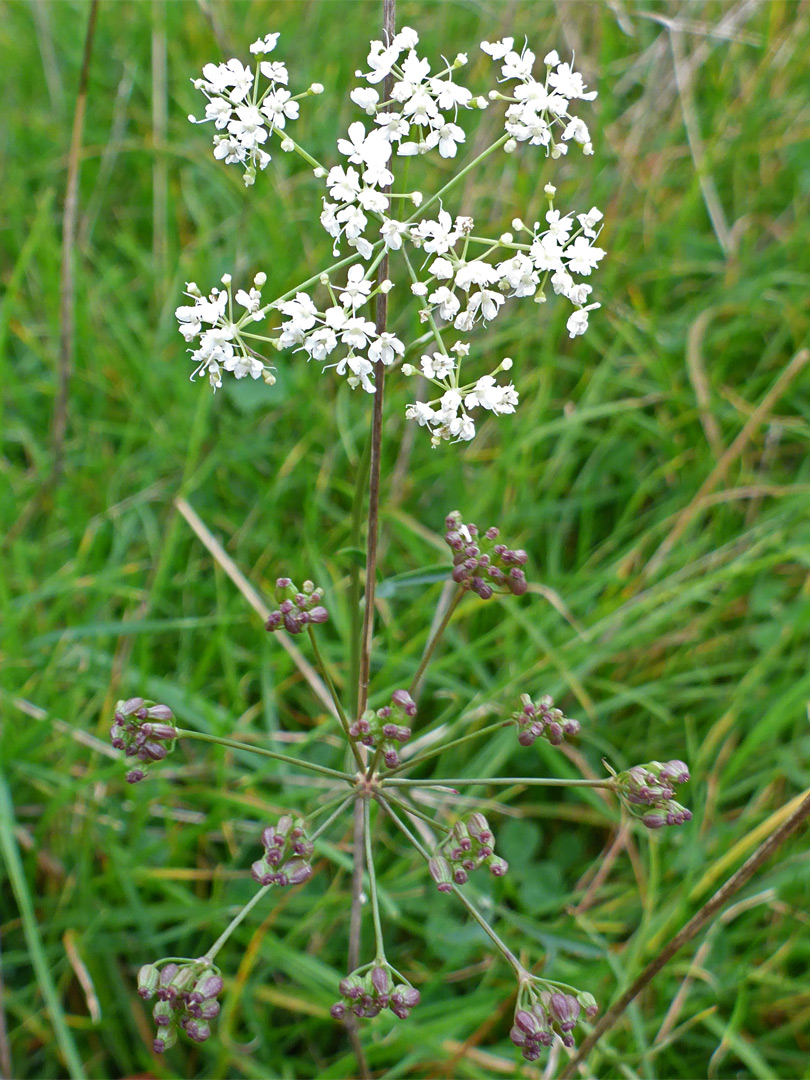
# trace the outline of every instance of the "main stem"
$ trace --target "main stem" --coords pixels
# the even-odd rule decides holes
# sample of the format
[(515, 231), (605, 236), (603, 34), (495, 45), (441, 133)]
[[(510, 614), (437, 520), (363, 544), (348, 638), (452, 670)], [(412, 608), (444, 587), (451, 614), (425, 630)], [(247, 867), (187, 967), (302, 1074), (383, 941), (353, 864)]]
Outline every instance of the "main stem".
[[(367, 705), (370, 674), (370, 658), (373, 633), (379, 517), (381, 456), (385, 365), (379, 360), (375, 366), (375, 389), (372, 424), (369, 493), (365, 603), (360, 655), (360, 671), (358, 689), (358, 715), (362, 715)], [(390, 43), (395, 33), (396, 0), (383, 0), (383, 38)], [(381, 289), (377, 294), (376, 317), (376, 334), (380, 335), (386, 331), (388, 315), (388, 295)], [(389, 259), (387, 249), (377, 269), (377, 286), (389, 277)], [(383, 85), (383, 101), (390, 97), (393, 85), (393, 77), (390, 73)]]

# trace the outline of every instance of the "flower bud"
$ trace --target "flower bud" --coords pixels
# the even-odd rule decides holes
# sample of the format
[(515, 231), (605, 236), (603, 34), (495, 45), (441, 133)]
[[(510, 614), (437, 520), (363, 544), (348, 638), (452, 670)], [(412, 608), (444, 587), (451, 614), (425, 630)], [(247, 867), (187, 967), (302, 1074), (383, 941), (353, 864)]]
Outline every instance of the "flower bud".
[(289, 884), (296, 885), (301, 884), (306, 881), (312, 876), (313, 872), (311, 865), (306, 861), (302, 859), (294, 859), (285, 864), (284, 873), (288, 880)]
[(642, 816), (641, 821), (648, 829), (658, 829), (668, 824), (666, 814), (660, 812), (652, 811)]
[(580, 1011), (580, 1005), (577, 999), (573, 996), (561, 993), (552, 993), (550, 1003), (551, 1012), (558, 1022), (561, 1032), (570, 1032), (576, 1025)]
[(450, 866), (446, 859), (440, 856), (437, 856), (430, 859), (428, 865), (429, 872), (437, 886), (438, 890), (444, 892), (448, 892), (452, 891), (452, 883), (453, 879)]
[(319, 605), (311, 609), (309, 613), (309, 621), (318, 624), (325, 623), (329, 618), (328, 610), (323, 606)]
[(141, 768), (133, 768), (127, 772), (125, 778), (128, 783), (133, 784), (144, 780), (148, 774), (146, 770)]
[(160, 1054), (174, 1046), (177, 1040), (177, 1033), (176, 1028), (172, 1027), (161, 1032), (155, 1039), (153, 1043), (153, 1050), (156, 1054)]
[(526, 1010), (517, 1010), (514, 1018), (515, 1024), (525, 1035), (534, 1036), (540, 1033), (541, 1027), (533, 1013)]
[(190, 1019), (185, 1025), (185, 1031), (189, 1038), (198, 1043), (205, 1042), (210, 1036), (211, 1032), (208, 1023), (203, 1020)]
[(371, 982), (378, 994), (387, 994), (389, 989), (390, 983), (389, 975), (386, 969), (381, 966), (375, 966), (371, 972)]
[(497, 856), (492, 855), (487, 859), (487, 863), (492, 874), (497, 877), (502, 877), (508, 872), (509, 866), (507, 861)]
[(597, 1015), (599, 1011), (599, 1007), (594, 996), (588, 992), (579, 992), (577, 995), (577, 1000), (584, 1011), (587, 1018), (591, 1019)]
[(330, 1011), (332, 1018), (339, 1021), (344, 1019), (346, 1012), (346, 1006), (341, 1002), (337, 1002), (331, 1006)]
[(172, 1023), (174, 1012), (174, 1006), (172, 1002), (166, 999), (162, 999), (157, 1001), (153, 1008), (152, 1015), (156, 1026), (161, 1027), (169, 1027)]
[(123, 701), (119, 701), (116, 706), (116, 713), (120, 713), (124, 718), (132, 715), (144, 705), (144, 699), (140, 697), (135, 697)]
[(661, 780), (672, 782), (679, 784), (687, 782), (690, 778), (689, 769), (685, 762), (676, 759), (668, 762), (661, 768), (659, 776)]
[(217, 997), (222, 991), (224, 985), (222, 977), (209, 969), (198, 978), (194, 985), (194, 996), (199, 995), (199, 1000), (203, 1002)]
[(177, 738), (177, 730), (169, 724), (163, 723), (152, 723), (146, 722), (141, 727), (141, 731), (149, 738), (161, 740), (171, 741)]
[(156, 965), (152, 964), (148, 964), (141, 967), (138, 974), (137, 987), (138, 995), (145, 1000), (149, 1000), (154, 994), (159, 982), (160, 973)]
[(282, 613), (278, 610), (270, 613), (265, 623), (265, 629), (272, 632), (276, 630), (281, 626), (283, 619)]
[(169, 721), (173, 719), (173, 711), (166, 705), (159, 704), (147, 708), (147, 717), (150, 719), (164, 721)]

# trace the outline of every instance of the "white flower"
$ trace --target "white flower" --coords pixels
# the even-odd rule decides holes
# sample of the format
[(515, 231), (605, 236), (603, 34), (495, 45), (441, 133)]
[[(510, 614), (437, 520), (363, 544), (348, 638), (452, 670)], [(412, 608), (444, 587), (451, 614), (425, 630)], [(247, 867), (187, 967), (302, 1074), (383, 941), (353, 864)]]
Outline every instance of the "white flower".
[(512, 290), (512, 295), (519, 297), (532, 296), (536, 291), (540, 276), (534, 271), (531, 260), (522, 252), (518, 252), (513, 258), (499, 264), (496, 268), (502, 280), (507, 282)]
[(481, 49), (495, 60), (499, 60), (505, 57), (513, 49), (514, 41), (514, 37), (506, 37), (500, 41), (493, 43), (485, 41), (480, 44)]
[(460, 307), (460, 301), (452, 291), (446, 286), (442, 286), (429, 296), (429, 300), (431, 304), (438, 306), (438, 311), (441, 318), (447, 321), (451, 321), (459, 311)]
[(389, 208), (390, 202), (387, 196), (373, 187), (364, 187), (360, 192), (358, 196), (358, 203), (368, 212), (381, 214)]
[(341, 335), (341, 341), (352, 348), (361, 349), (365, 348), (369, 340), (375, 333), (375, 325), (372, 321), (365, 319), (360, 315), (347, 319)]
[(364, 277), (364, 268), (358, 263), (349, 268), (347, 276), (347, 283), (339, 297), (340, 302), (346, 307), (357, 308), (366, 302), (372, 287), (372, 282)]
[(507, 53), (502, 69), (502, 75), (504, 79), (514, 78), (524, 81), (530, 78), (536, 55), (529, 49), (525, 47), (519, 55), (515, 50)]
[(255, 55), (262, 55), (273, 51), (280, 35), (279, 33), (266, 34), (264, 38), (260, 38), (250, 46), (250, 52)]
[(590, 135), (587, 125), (579, 117), (574, 117), (565, 128), (562, 135), (563, 140), (573, 140), (578, 143), (584, 145), (590, 143)]
[(498, 277), (498, 272), (493, 266), (481, 260), (474, 260), (460, 265), (455, 274), (455, 286), (468, 292), (472, 285), (486, 285), (494, 283)]
[(249, 105), (238, 105), (235, 111), (237, 117), (228, 123), (228, 130), (239, 142), (245, 149), (250, 149), (266, 141), (268, 134), (264, 126), (264, 119), (256, 106), (248, 104)]
[(336, 220), (342, 226), (348, 239), (355, 238), (360, 236), (366, 227), (367, 219), (359, 206), (352, 205), (348, 205), (336, 213)]
[(237, 379), (245, 378), (248, 375), (255, 380), (259, 378), (263, 373), (265, 369), (265, 365), (260, 359), (244, 354), (237, 354), (227, 358), (223, 364), (224, 369), (234, 374)]
[(566, 326), (571, 338), (584, 334), (588, 328), (588, 312), (599, 308), (601, 304), (595, 303), (585, 307), (581, 308), (573, 312), (567, 321)]
[(429, 80), (429, 86), (439, 109), (444, 110), (455, 109), (459, 106), (468, 107), (472, 97), (471, 91), (449, 80), (445, 80), (435, 77)]
[(571, 214), (561, 217), (559, 210), (549, 210), (545, 216), (549, 227), (548, 232), (563, 245), (568, 239), (573, 226)]
[(291, 100), (291, 93), (282, 87), (267, 94), (261, 107), (261, 111), (269, 118), (272, 127), (283, 131), (287, 118), (296, 119), (299, 114), (299, 102)]
[(255, 288), (251, 288), (249, 292), (242, 290), (237, 291), (235, 295), (236, 302), (247, 309), (250, 313), (257, 313), (261, 305), (261, 293), (259, 289)]
[(455, 367), (455, 361), (449, 356), (440, 352), (435, 352), (431, 355), (422, 355), (420, 365), (423, 373), (426, 377), (439, 380), (447, 378), (453, 371)]
[(340, 166), (335, 166), (329, 170), (326, 180), (326, 185), (329, 190), (331, 197), (341, 202), (353, 202), (360, 190), (360, 179), (356, 170), (350, 166), (345, 170)]
[(322, 361), (338, 346), (337, 337), (334, 331), (328, 327), (321, 327), (308, 336), (304, 342), (304, 347), (312, 359)]
[(593, 206), (587, 214), (581, 214), (577, 215), (577, 219), (582, 227), (585, 236), (592, 238), (597, 237), (593, 227), (603, 218), (603, 213)]
[(376, 106), (379, 101), (379, 94), (374, 88), (358, 87), (350, 91), (350, 99), (359, 107), (365, 111), (370, 115), (373, 115)]
[(336, 370), (339, 375), (344, 375), (347, 365), (352, 374), (347, 380), (352, 388), (362, 384), (364, 390), (369, 393), (375, 393), (375, 388), (369, 377), (373, 372), (372, 364), (365, 358), (350, 354), (337, 364)]
[(298, 292), (294, 299), (280, 304), (279, 309), (283, 315), (290, 319), (296, 329), (306, 331), (315, 325), (318, 312), (314, 303), (306, 292)]
[(345, 156), (349, 156), (349, 161), (354, 164), (361, 164), (365, 161), (362, 153), (366, 138), (365, 128), (362, 122), (356, 121), (350, 125), (347, 133), (349, 139), (339, 139), (337, 143), (338, 151)]
[(235, 103), (242, 101), (248, 95), (254, 80), (252, 69), (245, 67), (237, 58), (232, 58), (227, 62), (228, 80), (226, 84), (232, 87), (229, 93), (230, 100)]
[(385, 218), (380, 230), (380, 234), (383, 240), (385, 247), (389, 250), (400, 250), (402, 246), (402, 239), (403, 235), (407, 230), (407, 224), (392, 219)]
[(426, 147), (431, 148), (438, 145), (440, 156), (446, 158), (455, 157), (457, 152), (457, 144), (465, 141), (466, 137), (464, 131), (457, 125), (452, 122), (430, 131), (426, 139)]
[(285, 64), (281, 62), (269, 62), (265, 61), (260, 64), (260, 73), (272, 82), (286, 85), (289, 80), (288, 72)]
[(513, 385), (499, 386), (492, 375), (487, 375), (480, 378), (476, 383), (472, 392), (465, 397), (464, 403), (467, 408), (471, 408), (479, 406), (496, 414), (513, 413), (518, 402), (518, 395)]
[(227, 127), (232, 115), (232, 104), (224, 98), (217, 97), (207, 103), (205, 111), (205, 116), (206, 120), (214, 120), (216, 129), (222, 130)]
[(393, 333), (383, 332), (376, 340), (371, 343), (368, 349), (368, 358), (374, 362), (381, 362), (387, 366), (395, 362), (396, 355), (404, 356), (404, 345)]
[(440, 254), (447, 252), (455, 243), (459, 236), (458, 232), (454, 230), (451, 216), (447, 211), (441, 210), (436, 221), (425, 219), (411, 229), (411, 237), (418, 246), (422, 246), (426, 252)]
[(588, 276), (594, 268), (596, 268), (606, 253), (603, 249), (593, 246), (585, 236), (579, 236), (565, 249), (564, 256), (568, 261), (568, 270)]
[(431, 264), (430, 271), (438, 280), (448, 280), (453, 277), (454, 271), (453, 265), (449, 260), (442, 258), (438, 258)]
[(406, 407), (406, 419), (415, 419), (420, 426), (428, 426), (438, 418), (438, 413), (427, 403), (421, 402), (417, 402)]
[(494, 319), (499, 312), (500, 306), (505, 303), (505, 297), (502, 293), (484, 289), (470, 295), (468, 302), (468, 311), (477, 312), (480, 306), (480, 308), (483, 319), (488, 321)]
[(409, 134), (410, 128), (410, 123), (399, 114), (391, 112), (378, 113), (374, 120), (386, 138), (390, 142), (398, 141)]
[(581, 74), (574, 71), (568, 63), (560, 63), (553, 72), (548, 75), (548, 83), (562, 95), (570, 99), (594, 100), (597, 95), (596, 90), (585, 94), (585, 86)]
[(371, 41), (371, 47), (367, 59), (371, 72), (365, 76), (369, 83), (377, 83), (383, 81), (391, 71), (399, 56), (401, 49), (393, 45), (387, 48), (378, 40)]

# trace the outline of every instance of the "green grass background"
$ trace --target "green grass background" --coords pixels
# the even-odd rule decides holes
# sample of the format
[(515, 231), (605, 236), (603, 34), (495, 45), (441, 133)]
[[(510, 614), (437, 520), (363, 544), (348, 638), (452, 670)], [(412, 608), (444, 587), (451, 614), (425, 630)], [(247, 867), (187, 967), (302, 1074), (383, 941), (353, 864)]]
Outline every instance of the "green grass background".
[[(182, 492), (258, 588), (284, 573), (325, 583), (334, 617), (321, 636), (334, 666), (345, 675), (351, 500), (371, 411), (368, 398), (284, 354), (277, 387), (193, 385), (173, 314), (186, 279), (208, 285), (229, 269), (240, 282), (264, 268), (270, 298), (330, 261), (316, 218), (320, 190), (297, 158), (279, 154), (251, 192), (211, 155), (210, 134), (184, 119), (201, 105), (189, 81), (209, 59), (245, 54), (255, 36), (276, 29), (296, 88), (318, 79), (327, 93), (303, 104), (296, 136), (319, 157), (335, 160), (334, 139), (355, 116), (346, 94), (381, 15), (377, 2), (100, 3), (82, 154), (76, 296), (76, 355), (63, 480), (45, 493), (58, 362), (60, 230), (68, 145), (88, 8), (87, 3), (1, 3), (2, 96), (0, 513), (3, 523), (0, 772), (0, 973), (13, 1076), (61, 1077), (71, 1053), (88, 1076), (345, 1077), (356, 1070), (343, 1030), (327, 1017), (345, 962), (351, 834), (338, 828), (313, 880), (247, 920), (222, 955), (226, 1005), (210, 1043), (151, 1056), (151, 1017), (133, 992), (136, 967), (160, 954), (200, 954), (254, 887), (247, 875), (260, 822), (315, 796), (280, 767), (197, 745), (183, 748), (146, 783), (129, 789), (105, 742), (115, 698), (139, 693), (170, 703), (186, 726), (262, 740), (294, 732), (293, 752), (341, 765), (336, 732), (291, 664), (171, 505)], [(543, 210), (542, 184), (553, 178), (561, 207), (604, 209), (607, 258), (593, 280), (603, 306), (585, 339), (568, 341), (563, 304), (516, 304), (480, 338), (487, 353), (514, 356), (518, 414), (485, 423), (472, 445), (434, 450), (402, 420), (408, 390), (392, 378), (385, 433), (382, 588), (372, 701), (410, 680), (441, 585), (412, 583), (398, 576), (445, 562), (439, 531), (451, 508), (528, 548), (532, 580), (543, 587), (518, 602), (464, 603), (429, 677), (420, 725), (444, 721), (460, 734), (521, 692), (550, 693), (584, 724), (578, 748), (591, 769), (675, 756), (690, 760), (692, 824), (657, 836), (635, 831), (583, 913), (572, 913), (620, 824), (617, 807), (589, 793), (513, 792), (491, 811), (511, 874), (472, 889), (512, 948), (537, 970), (592, 991), (605, 1006), (769, 830), (783, 806), (810, 785), (810, 577), (810, 381), (802, 370), (752, 431), (659, 570), (644, 567), (809, 334), (810, 12), (805, 3), (400, 2), (398, 23), (417, 26), (428, 56), (470, 51), (469, 85), (492, 85), (477, 42), (506, 33), (570, 53), (601, 93), (592, 111), (596, 157), (551, 163), (530, 148), (488, 162), (448, 204), (502, 230), (517, 212), (531, 220)], [(810, 866), (805, 835), (787, 845), (712, 928), (672, 962), (591, 1055), (593, 1076), (630, 1077), (810, 1077)], [(435, 893), (415, 855), (386, 827), (375, 838), (389, 956), (421, 989), (424, 1003), (405, 1024), (383, 1016), (361, 1032), (370, 1064), (379, 1076), (535, 1076), (508, 1043), (514, 981), (459, 906)], [(522, 752), (509, 733), (444, 755), (444, 775), (581, 774), (577, 762), (545, 746)], [(649, 14), (681, 19), (685, 86), (679, 95), (667, 30)], [(724, 255), (706, 210), (714, 188), (732, 243)], [(498, 128), (496, 108), (482, 117), (482, 140)], [(678, 991), (670, 1035), (656, 1037)], [(418, 327), (400, 315), (395, 325), (407, 339)]]

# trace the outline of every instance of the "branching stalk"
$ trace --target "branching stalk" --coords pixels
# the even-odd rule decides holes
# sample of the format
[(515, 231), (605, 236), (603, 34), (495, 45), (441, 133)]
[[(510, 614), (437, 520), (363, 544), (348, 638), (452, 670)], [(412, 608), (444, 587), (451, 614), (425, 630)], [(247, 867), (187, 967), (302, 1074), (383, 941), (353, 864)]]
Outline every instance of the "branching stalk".
[(283, 762), (289, 765), (330, 777), (347, 781), (352, 781), (353, 777), (348, 773), (295, 758), (246, 743), (231, 739), (224, 738), (193, 730), (177, 728), (177, 738), (188, 738), (224, 746), (232, 749), (245, 751)]
[(342, 727), (350, 748), (360, 769), (364, 769), (364, 764), (356, 743), (349, 730), (349, 723), (333, 681), (330, 671), (323, 658), (317, 643), (316, 636), (309, 625), (307, 628), (317, 666), (328, 688), (334, 704)]
[(418, 694), (421, 680), (432, 657), (433, 653), (449, 623), (455, 610), (466, 590), (460, 586), (456, 592), (432, 638), (426, 648), (419, 666), (408, 689), (410, 694), (415, 700)]
[(614, 788), (616, 783), (611, 779), (594, 780), (590, 779), (545, 778), (531, 777), (514, 777), (476, 778), (472, 777), (431, 779), (412, 779), (386, 775), (380, 780), (386, 786), (391, 785), (405, 787), (434, 787), (440, 784), (446, 786), (469, 785), (484, 786), (488, 785), (511, 786), (569, 787)]
[(376, 879), (371, 842), (370, 801), (367, 795), (363, 800), (365, 856), (370, 888), (370, 896), (375, 938), (375, 958), (379, 963), (385, 960), (384, 946), (379, 908)]

